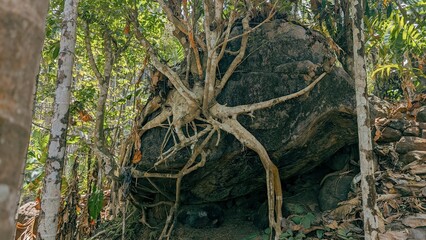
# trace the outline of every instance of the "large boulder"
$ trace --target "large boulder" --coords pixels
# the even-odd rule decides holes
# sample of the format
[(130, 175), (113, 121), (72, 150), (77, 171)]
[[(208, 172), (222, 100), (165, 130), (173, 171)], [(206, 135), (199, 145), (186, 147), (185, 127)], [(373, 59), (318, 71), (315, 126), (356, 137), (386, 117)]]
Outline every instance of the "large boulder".
[[(241, 116), (237, 119), (264, 145), (271, 158), (278, 165), (282, 180), (307, 172), (320, 164), (341, 148), (357, 141), (356, 117), (354, 112), (355, 104), (354, 82), (340, 66), (331, 66), (334, 56), (325, 38), (320, 34), (305, 27), (281, 20), (277, 20), (265, 24), (251, 34), (245, 60), (239, 66), (218, 98), (218, 103), (230, 106), (235, 106), (263, 101), (296, 92), (305, 87), (322, 73), (327, 70), (327, 76), (308, 94), (268, 109), (257, 111), (252, 116)], [(243, 146), (231, 135), (222, 132), (218, 146), (214, 140), (212, 142), (205, 166), (183, 178), (181, 198), (182, 203), (197, 203), (221, 201), (245, 195), (265, 187), (265, 172), (257, 155)], [(133, 168), (139, 171), (154, 170), (162, 172), (173, 172), (182, 167), (190, 153), (190, 149), (183, 150), (163, 166), (153, 167), (168, 129), (156, 128), (146, 132), (142, 137), (141, 143), (142, 160)], [(155, 188), (146, 179), (138, 178), (133, 181), (133, 195), (139, 199), (146, 199), (160, 188), (163, 196), (174, 197), (174, 180), (154, 179)], [(221, 63), (222, 74), (234, 57), (225, 56)], [(232, 51), (238, 49), (239, 41), (233, 41), (229, 46)], [(236, 27), (233, 31), (234, 35), (241, 33), (241, 27)], [(166, 150), (174, 144), (171, 138), (166, 145)]]

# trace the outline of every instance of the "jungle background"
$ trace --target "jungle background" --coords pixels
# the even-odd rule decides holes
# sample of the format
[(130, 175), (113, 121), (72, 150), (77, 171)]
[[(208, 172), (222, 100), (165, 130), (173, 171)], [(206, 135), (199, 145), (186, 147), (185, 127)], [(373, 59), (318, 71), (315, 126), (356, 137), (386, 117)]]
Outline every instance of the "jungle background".
[[(125, 147), (135, 133), (134, 128), (149, 99), (167, 93), (170, 86), (160, 81), (163, 76), (152, 64), (153, 60), (134, 29), (135, 19), (139, 22), (138, 28), (162, 63), (177, 69), (187, 58), (187, 51), (173, 34), (175, 27), (168, 19), (159, 2), (140, 0), (88, 1), (81, 0), (78, 6), (77, 33), (69, 115), (66, 143), (66, 154), (62, 176), (60, 220), (57, 235), (59, 239), (157, 239), (161, 234), (162, 227), (151, 226), (144, 211), (134, 206), (129, 199), (113, 200), (126, 183), (126, 174), (121, 174), (121, 184), (117, 184), (103, 169), (102, 158), (108, 158), (118, 166)], [(371, 1), (366, 0), (364, 13), (366, 58), (368, 74), (368, 92), (389, 103), (389, 112), (408, 114), (425, 102), (426, 78), (426, 2), (421, 0)], [(19, 239), (33, 239), (37, 230), (37, 218), (40, 205), (48, 148), (57, 76), (61, 31), (64, 9), (63, 1), (51, 0), (47, 18), (45, 38), (36, 85), (30, 143), (28, 149), (21, 199), (20, 217), (17, 229)], [(286, 19), (323, 34), (334, 51), (341, 65), (345, 65), (345, 55), (352, 55), (347, 33), (347, 25), (342, 18), (346, 1), (336, 0), (283, 0), (276, 2), (252, 1), (261, 19), (255, 25), (270, 20), (271, 4), (276, 11), (275, 16), (284, 14)], [(343, 221), (336, 221), (326, 224), (318, 221), (312, 213), (300, 209), (299, 214), (288, 217), (291, 227), (282, 235), (282, 239), (357, 239), (362, 237), (362, 229)], [(171, 239), (269, 239), (270, 228), (260, 229), (246, 223), (240, 218), (236, 218), (220, 232), (219, 228), (191, 229), (184, 226), (178, 227)], [(422, 213), (426, 210), (424, 199), (426, 193), (422, 187), (420, 202), (412, 202), (406, 207)], [(353, 212), (360, 211), (355, 207), (346, 207), (343, 219), (357, 216)], [(238, 1), (230, 1), (224, 15), (232, 12), (231, 7), (238, 7)], [(397, 207), (400, 201), (387, 206), (397, 211), (406, 211)], [(132, 163), (137, 163), (142, 158), (132, 154)], [(381, 136), (380, 130), (375, 137), (377, 141)], [(193, 1), (178, 1), (190, 5)], [(414, 171), (413, 176), (425, 173)]]

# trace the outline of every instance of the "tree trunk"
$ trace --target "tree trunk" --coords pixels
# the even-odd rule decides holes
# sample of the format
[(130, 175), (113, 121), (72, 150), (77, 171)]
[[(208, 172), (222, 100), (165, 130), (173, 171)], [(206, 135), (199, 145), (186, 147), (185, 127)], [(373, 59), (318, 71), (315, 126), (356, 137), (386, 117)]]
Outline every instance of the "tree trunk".
[(35, 78), (37, 73), (44, 36), (45, 18), (47, 13), (48, 1), (26, 1), (18, 0), (14, 1), (0, 0), (0, 116), (0, 217), (0, 235), (2, 239), (11, 239), (15, 231), (14, 219), (17, 208), (18, 198), (28, 143), (30, 131), (32, 101)]
[(104, 72), (102, 75), (97, 65), (95, 59), (92, 49), (90, 34), (89, 23), (85, 22), (84, 28), (85, 34), (85, 42), (89, 63), (98, 81), (99, 95), (97, 102), (94, 136), (94, 152), (98, 160), (99, 171), (98, 182), (98, 189), (102, 189), (101, 185), (102, 183), (101, 178), (105, 175), (110, 177), (114, 175), (116, 165), (112, 155), (105, 145), (104, 125), (105, 117), (105, 111), (109, 88), (109, 84), (111, 76), (114, 59), (120, 53), (116, 52), (114, 56), (111, 44), (112, 40), (108, 29), (106, 29), (103, 35), (104, 55), (105, 60), (104, 65)]
[(342, 37), (345, 39), (340, 42), (344, 51), (341, 55), (340, 61), (342, 61), (343, 67), (349, 74), (350, 76), (354, 76), (353, 69), (353, 55), (354, 57), (353, 48), (353, 36), (351, 24), (352, 20), (350, 13), (350, 2), (345, 0), (342, 0), (340, 6), (341, 6), (344, 18), (343, 19), (343, 28), (342, 28), (344, 36)]
[(70, 101), (72, 74), (76, 36), (77, 4), (78, 0), (66, 0), (64, 4), (64, 17), (62, 25), (62, 31), (60, 45), (60, 53), (58, 62), (57, 85), (55, 93), (54, 108), (54, 116), (52, 120), (52, 124), (49, 143), (48, 156), (45, 167), (45, 172), (44, 185), (42, 194), (41, 209), (38, 232), (38, 239), (55, 239), (57, 230), (58, 220), (58, 212), (61, 201), (61, 183), (66, 145), (66, 138), (68, 123), (69, 107)]
[[(94, 136), (94, 144), (98, 150), (102, 152), (106, 152), (108, 151), (105, 145), (104, 123), (105, 119), (105, 112), (106, 104), (108, 96), (109, 85), (112, 68), (112, 60), (111, 41), (107, 33), (105, 31), (104, 36), (104, 57), (105, 55), (104, 73), (102, 77), (98, 77), (99, 94), (97, 102), (96, 113), (95, 127)], [(103, 175), (102, 173), (103, 157), (97, 156), (99, 168), (98, 184), (97, 189), (102, 190), (102, 179)]]
[(369, 107), (367, 98), (366, 75), (366, 71), (364, 54), (364, 43), (363, 6), (363, 1), (356, 0), (351, 2), (350, 11), (351, 11), (353, 35), (353, 75), (355, 82), (355, 88), (356, 92), (358, 133), (359, 141), (361, 180), (361, 184), (364, 220), (364, 224), (365, 240), (378, 239), (379, 225), (379, 219), (378, 215), (379, 211), (377, 207), (376, 200), (377, 196), (375, 186), (375, 182), (374, 171), (375, 171), (372, 147), (369, 111)]

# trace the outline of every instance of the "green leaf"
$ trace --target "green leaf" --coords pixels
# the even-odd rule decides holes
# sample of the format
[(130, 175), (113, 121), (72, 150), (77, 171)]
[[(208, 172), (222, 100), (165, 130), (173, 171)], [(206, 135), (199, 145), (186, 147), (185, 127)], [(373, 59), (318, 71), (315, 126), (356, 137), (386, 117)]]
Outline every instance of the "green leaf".
[(79, 142), (80, 140), (80, 136), (76, 135), (72, 135), (74, 136), (70, 136), (67, 141), (67, 144), (74, 144)]
[(298, 233), (295, 237), (295, 239), (301, 239), (299, 240), (304, 239), (306, 238), (306, 235), (302, 233)]
[(290, 212), (294, 213), (292, 214), (297, 214), (301, 215), (306, 213), (306, 210), (304, 206), (299, 204), (294, 203), (291, 203), (287, 204), (287, 206), (288, 207)]
[(393, 10), (392, 5), (390, 2), (386, 10), (386, 12), (388, 19), (391, 15)]
[(318, 229), (317, 231), (316, 229), (316, 234), (317, 238), (322, 239), (324, 235), (324, 230)]
[(407, 31), (403, 31), (402, 34), (402, 38), (403, 40), (407, 40)]
[(58, 41), (52, 45), (52, 59), (56, 59), (59, 55), (60, 47), (60, 42)]
[(305, 229), (309, 229), (311, 226), (311, 220), (308, 218), (304, 217), (303, 219), (302, 217), (301, 224)]
[(290, 219), (296, 224), (301, 224), (302, 218), (301, 216), (295, 216)]
[(99, 215), (102, 209), (103, 204), (104, 200), (104, 196), (103, 191), (99, 190), (95, 190), (91, 195), (89, 198), (88, 203), (89, 210), (89, 214), (92, 219), (96, 219)]
[(265, 234), (271, 234), (271, 229), (270, 228), (266, 228), (264, 231)]

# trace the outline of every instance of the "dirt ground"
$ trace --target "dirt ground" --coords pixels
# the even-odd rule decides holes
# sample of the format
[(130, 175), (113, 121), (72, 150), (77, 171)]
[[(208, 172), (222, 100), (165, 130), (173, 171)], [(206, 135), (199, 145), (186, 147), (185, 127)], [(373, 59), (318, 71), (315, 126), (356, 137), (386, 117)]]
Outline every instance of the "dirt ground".
[(223, 224), (219, 228), (196, 229), (178, 225), (175, 231), (173, 239), (180, 240), (261, 240), (264, 235), (260, 230), (255, 227), (249, 217), (251, 213), (245, 210), (238, 210), (231, 209), (225, 212), (225, 219)]

